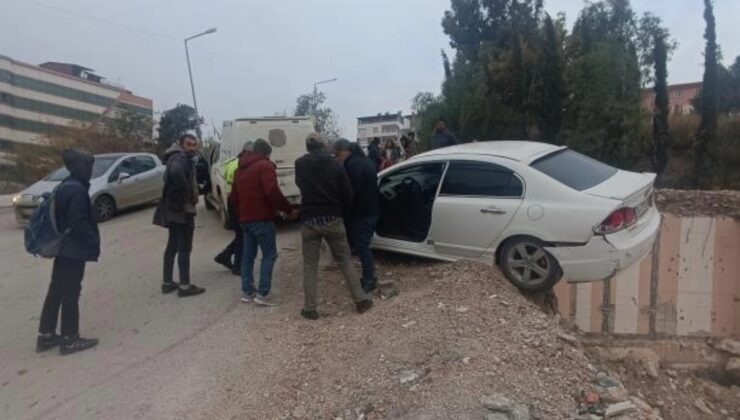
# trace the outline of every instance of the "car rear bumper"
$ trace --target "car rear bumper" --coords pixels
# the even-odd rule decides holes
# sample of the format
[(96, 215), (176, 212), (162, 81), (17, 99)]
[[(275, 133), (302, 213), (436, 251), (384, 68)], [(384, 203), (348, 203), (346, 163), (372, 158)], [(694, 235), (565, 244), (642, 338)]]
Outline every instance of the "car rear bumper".
[(564, 277), (568, 282), (583, 282), (603, 280), (640, 261), (650, 252), (659, 230), (661, 222), (660, 213), (653, 207), (645, 216), (633, 233), (628, 230), (609, 235), (594, 235), (586, 245), (569, 247), (548, 247), (547, 249), (558, 261), (563, 271)]

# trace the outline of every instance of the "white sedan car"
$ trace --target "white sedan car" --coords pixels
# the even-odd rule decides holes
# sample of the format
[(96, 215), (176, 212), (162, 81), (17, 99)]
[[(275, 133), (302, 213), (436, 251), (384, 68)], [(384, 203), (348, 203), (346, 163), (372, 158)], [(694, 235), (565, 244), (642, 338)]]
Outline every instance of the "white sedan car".
[(373, 242), (373, 248), (448, 261), (467, 259), (498, 265), (513, 284), (522, 290), (539, 291), (548, 289), (564, 276), (570, 282), (598, 281), (609, 277), (642, 259), (650, 251), (662, 220), (653, 202), (654, 174), (629, 172), (617, 169), (561, 146), (525, 141), (495, 141), (460, 145), (423, 153), (379, 173), (381, 212)]

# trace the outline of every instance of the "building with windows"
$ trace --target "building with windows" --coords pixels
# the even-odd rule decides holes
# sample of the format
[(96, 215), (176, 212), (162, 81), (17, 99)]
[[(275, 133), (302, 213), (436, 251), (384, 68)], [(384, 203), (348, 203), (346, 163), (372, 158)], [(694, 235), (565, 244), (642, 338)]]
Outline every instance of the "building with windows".
[(366, 147), (373, 138), (377, 137), (384, 141), (391, 138), (395, 141), (399, 140), (401, 136), (412, 130), (412, 124), (415, 119), (413, 115), (404, 116), (401, 112), (390, 114), (392, 113), (378, 114), (374, 116), (362, 117), (357, 118), (358, 121), (357, 126), (358, 127), (357, 140), (361, 146)]
[(138, 96), (122, 87), (111, 84), (88, 68), (70, 63), (47, 62), (38, 66), (20, 62), (0, 54), (0, 146), (4, 143), (39, 143), (43, 138), (61, 128), (95, 122), (110, 117), (123, 110), (127, 110), (143, 114), (151, 118), (153, 104), (151, 99)]
[[(670, 85), (667, 87), (669, 99), (670, 114), (683, 115), (692, 113), (694, 108), (692, 102), (701, 92), (702, 82), (689, 83)], [(655, 93), (653, 88), (642, 90), (642, 108), (649, 112), (653, 112), (655, 105)]]

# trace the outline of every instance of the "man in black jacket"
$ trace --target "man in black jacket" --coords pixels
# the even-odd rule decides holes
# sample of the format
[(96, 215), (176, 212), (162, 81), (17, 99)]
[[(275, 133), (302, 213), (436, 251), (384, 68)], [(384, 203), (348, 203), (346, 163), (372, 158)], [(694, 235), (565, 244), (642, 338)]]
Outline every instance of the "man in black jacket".
[(380, 138), (376, 137), (368, 144), (368, 157), (375, 167), (376, 173), (380, 171), (382, 163), (382, 158), (380, 148)]
[(439, 119), (436, 123), (435, 128), (430, 141), (430, 145), (432, 150), (456, 145), (458, 143), (457, 139), (452, 132), (447, 129), (446, 122), (444, 119)]
[(363, 290), (359, 279), (352, 265), (350, 252), (342, 217), (350, 211), (352, 202), (352, 193), (349, 180), (341, 163), (327, 153), (324, 141), (319, 134), (313, 133), (306, 138), (306, 145), (308, 153), (295, 161), (295, 179), (301, 193), (301, 204), (300, 215), (303, 223), (302, 234), (304, 269), (303, 281), (305, 304), (301, 313), (304, 318), (314, 320), (318, 318), (317, 305), (317, 283), (318, 265), (322, 240), (326, 240), (336, 261), (339, 265), (352, 296), (358, 313), (364, 313), (372, 307), (372, 300)]
[[(43, 307), (40, 322), (36, 352), (43, 352), (60, 345), (60, 354), (64, 355), (88, 349), (98, 344), (98, 339), (88, 339), (79, 337), (79, 300), (86, 262), (97, 261), (100, 255), (100, 235), (88, 191), (95, 157), (87, 153), (70, 150), (65, 150), (62, 156), (65, 166), (70, 174), (57, 188), (54, 194), (55, 216), (60, 231), (67, 233), (54, 260), (51, 281)], [(61, 337), (55, 333), (61, 307)]]
[(352, 143), (346, 139), (339, 139), (334, 144), (334, 152), (337, 159), (343, 163), (353, 191), (353, 198), (348, 212), (345, 216), (345, 222), (349, 243), (361, 260), (363, 271), (361, 282), (364, 290), (369, 293), (376, 289), (375, 267), (370, 246), (377, 222), (379, 213), (379, 194), (377, 182), (377, 174), (373, 164), (364, 154), (362, 150), (356, 143)]
[[(156, 210), (153, 223), (168, 229), (169, 236), (164, 255), (163, 282), (161, 287), (162, 293), (166, 294), (177, 290), (179, 297), (194, 296), (205, 292), (206, 289), (190, 284), (190, 257), (195, 226), (194, 222), (199, 192), (196, 180), (195, 167), (193, 160), (198, 146), (198, 141), (196, 137), (190, 134), (185, 134), (165, 152), (166, 171), (162, 196)], [(178, 268), (180, 279), (179, 285), (173, 281), (174, 257), (178, 256)]]

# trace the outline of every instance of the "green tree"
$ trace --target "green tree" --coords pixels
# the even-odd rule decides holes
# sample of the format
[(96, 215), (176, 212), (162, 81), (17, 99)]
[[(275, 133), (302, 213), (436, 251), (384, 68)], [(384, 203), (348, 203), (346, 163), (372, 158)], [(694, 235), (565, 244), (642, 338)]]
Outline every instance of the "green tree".
[(549, 15), (546, 15), (544, 22), (544, 44), (542, 54), (541, 86), (542, 98), (539, 125), (541, 139), (548, 142), (556, 142), (562, 125), (563, 111), (563, 104), (566, 92), (563, 74), (562, 47), (562, 39), (558, 35), (555, 24)]
[(662, 26), (662, 22), (660, 18), (649, 13), (645, 13), (641, 19), (638, 34), (638, 42), (643, 70), (643, 84), (654, 83), (655, 100), (652, 117), (653, 147), (651, 155), (651, 162), (659, 178), (663, 174), (668, 162), (669, 136), (669, 101), (667, 87), (667, 61), (676, 47), (676, 42), (669, 39), (670, 35), (668, 29)]
[(569, 95), (566, 102), (562, 136), (566, 144), (595, 158), (617, 165), (628, 166), (636, 160), (640, 146), (637, 140), (640, 122), (640, 96), (641, 76), (636, 44), (636, 27), (635, 16), (628, 0), (606, 0), (587, 4), (579, 15), (567, 44), (566, 84)]
[(179, 104), (173, 108), (163, 112), (157, 129), (158, 135), (157, 139), (158, 149), (161, 153), (165, 150), (182, 135), (186, 133), (193, 132), (201, 123), (193, 107), (185, 104)]
[(130, 110), (118, 110), (115, 117), (104, 120), (105, 130), (115, 137), (120, 138), (126, 138), (130, 141), (139, 144), (151, 141), (152, 137), (153, 121), (151, 116)]
[(716, 38), (716, 23), (711, 0), (704, 0), (705, 7), (704, 16), (706, 27), (704, 37), (706, 41), (705, 50), (705, 64), (701, 100), (701, 121), (695, 137), (694, 150), (694, 181), (696, 185), (706, 184), (711, 177), (711, 164), (710, 147), (717, 141), (718, 97), (719, 53)]
[(315, 87), (313, 92), (299, 96), (296, 101), (296, 107), (294, 112), (294, 116), (309, 116), (313, 117), (315, 130), (330, 139), (340, 137), (340, 131), (338, 125), (338, 117), (334, 111), (329, 107), (324, 106), (326, 99), (326, 95)]

